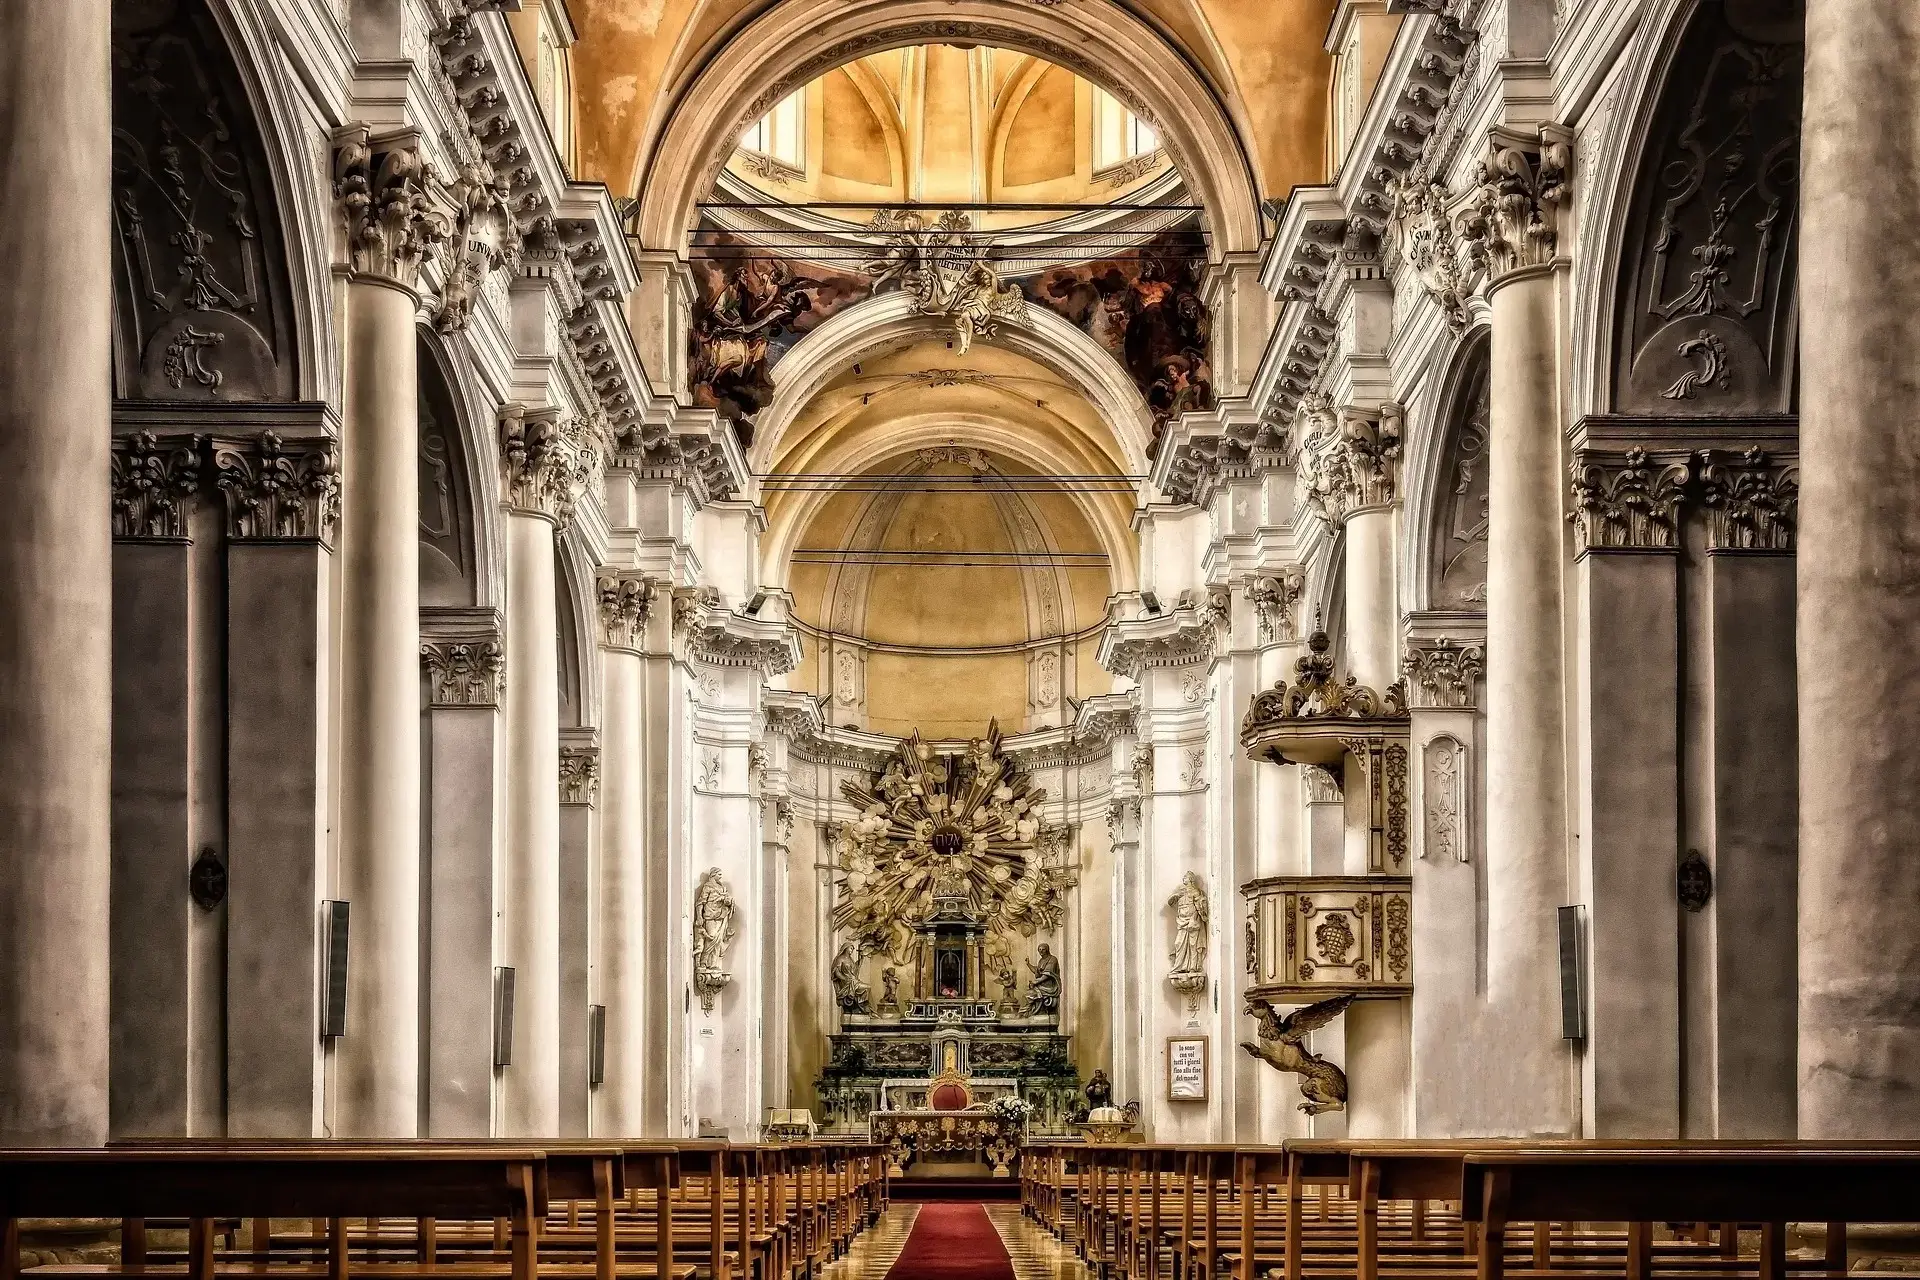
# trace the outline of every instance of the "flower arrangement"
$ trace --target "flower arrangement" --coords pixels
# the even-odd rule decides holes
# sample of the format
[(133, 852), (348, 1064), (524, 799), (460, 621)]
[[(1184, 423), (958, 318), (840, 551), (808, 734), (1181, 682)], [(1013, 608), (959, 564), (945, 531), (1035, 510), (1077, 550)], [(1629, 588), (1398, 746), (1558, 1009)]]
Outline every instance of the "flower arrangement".
[(1036, 1110), (1031, 1103), (1016, 1094), (1009, 1093), (994, 1097), (988, 1104), (988, 1110), (998, 1117), (1023, 1124)]

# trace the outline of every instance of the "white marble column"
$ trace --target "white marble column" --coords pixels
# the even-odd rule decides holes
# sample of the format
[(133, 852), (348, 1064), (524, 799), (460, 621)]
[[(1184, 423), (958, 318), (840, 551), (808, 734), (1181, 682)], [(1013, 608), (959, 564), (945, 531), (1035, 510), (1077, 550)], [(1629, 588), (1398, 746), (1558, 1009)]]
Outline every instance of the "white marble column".
[(343, 436), (343, 488), (340, 555), (342, 641), (338, 896), (351, 904), (347, 1030), (336, 1049), (340, 1081), (334, 1132), (343, 1137), (415, 1136), (419, 1114), (420, 691), (418, 594), (417, 283), (421, 258), (445, 230), (421, 210), (424, 160), (416, 130), (376, 135), (356, 124), (336, 135), (336, 193), (344, 215), (351, 270), (346, 291)]
[(111, 313), (109, 7), (107, 0), (77, 0), (67, 5), (10, 5), (0, 19), (0, 141), (8, 158), (0, 190), (0, 265), (8, 282), (0, 306), (0, 615), (9, 620), (0, 637), (0, 754), (7, 781), (0, 811), (0, 1069), (0, 1142), (92, 1145), (105, 1140), (108, 1125), (110, 708), (109, 319)]
[(602, 647), (601, 845), (599, 868), (598, 1002), (606, 1007), (605, 1076), (595, 1095), (593, 1131), (603, 1137), (637, 1137), (646, 1132), (645, 1093), (649, 1007), (658, 1009), (660, 996), (647, 990), (647, 808), (649, 792), (645, 750), (645, 676), (642, 655), (656, 595), (652, 584), (636, 573), (603, 573), (597, 584)]
[(507, 587), (505, 630), (507, 654), (514, 673), (504, 696), (507, 743), (505, 850), (502, 884), (503, 964), (514, 969), (515, 989), (512, 1060), (500, 1079), (500, 1133), (512, 1137), (542, 1137), (559, 1133), (560, 940), (558, 635), (555, 555), (557, 523), (571, 514), (572, 455), (561, 431), (558, 410), (509, 404), (501, 412), (500, 431)]
[(1920, 7), (1903, 0), (1825, 0), (1808, 6), (1801, 191), (1801, 450), (1798, 628), (1800, 783), (1798, 1121), (1801, 1138), (1920, 1138), (1920, 1009), (1912, 996), (1920, 976), (1920, 860), (1914, 857), (1913, 834), (1920, 824), (1920, 658), (1920, 592), (1920, 371), (1911, 354), (1920, 347), (1920, 241), (1911, 223), (1920, 166), (1915, 121), (1920, 119)]
[(1555, 228), (1569, 160), (1564, 142), (1495, 130), (1489, 169), (1499, 176), (1481, 191), (1480, 226), (1492, 266), (1489, 294), (1494, 315), (1491, 342), (1487, 733), (1489, 829), (1487, 843), (1489, 942), (1487, 989), (1502, 1052), (1485, 1060), (1483, 1131), (1523, 1136), (1573, 1133), (1570, 1061), (1560, 1024), (1556, 910), (1568, 900), (1562, 607), (1566, 533), (1560, 420), (1559, 319)]

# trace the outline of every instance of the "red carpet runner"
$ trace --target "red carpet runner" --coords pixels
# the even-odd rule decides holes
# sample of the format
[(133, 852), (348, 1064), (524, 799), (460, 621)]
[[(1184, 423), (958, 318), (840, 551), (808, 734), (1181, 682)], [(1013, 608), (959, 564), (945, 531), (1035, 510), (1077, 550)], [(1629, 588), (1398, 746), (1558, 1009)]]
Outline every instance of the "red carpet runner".
[(905, 1247), (888, 1273), (887, 1280), (1015, 1280), (1012, 1265), (1004, 1244), (979, 1203), (930, 1202), (921, 1207)]

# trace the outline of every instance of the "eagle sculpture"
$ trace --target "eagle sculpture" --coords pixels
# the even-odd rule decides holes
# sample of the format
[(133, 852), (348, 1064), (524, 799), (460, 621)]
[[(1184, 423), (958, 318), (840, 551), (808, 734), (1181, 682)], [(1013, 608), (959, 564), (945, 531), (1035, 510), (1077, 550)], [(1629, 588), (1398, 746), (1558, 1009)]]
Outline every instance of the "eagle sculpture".
[(1327, 1025), (1346, 1010), (1356, 997), (1343, 995), (1300, 1008), (1283, 1018), (1267, 1000), (1251, 999), (1245, 1010), (1259, 1021), (1259, 1042), (1242, 1042), (1241, 1048), (1281, 1071), (1302, 1075), (1300, 1110), (1309, 1115), (1346, 1109), (1348, 1082), (1342, 1069), (1307, 1050), (1304, 1037), (1310, 1032)]

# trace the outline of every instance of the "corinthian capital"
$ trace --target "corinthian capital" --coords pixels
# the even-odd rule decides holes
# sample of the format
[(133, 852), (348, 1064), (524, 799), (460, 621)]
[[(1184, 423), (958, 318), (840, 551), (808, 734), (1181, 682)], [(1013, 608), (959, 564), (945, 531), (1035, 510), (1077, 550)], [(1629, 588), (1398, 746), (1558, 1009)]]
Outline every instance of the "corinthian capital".
[(653, 602), (658, 594), (655, 584), (638, 573), (608, 571), (600, 574), (596, 582), (603, 644), (611, 649), (638, 650), (644, 647), (646, 626)]
[(111, 451), (112, 535), (118, 541), (170, 541), (186, 539), (189, 507), (199, 488), (204, 437), (198, 435), (162, 438), (149, 431), (114, 438)]
[(334, 194), (345, 223), (346, 243), (353, 271), (414, 289), (422, 261), (451, 231), (448, 219), (433, 206), (429, 193), (430, 169), (416, 129), (404, 129), (375, 136), (366, 124), (350, 124), (334, 134)]
[(504, 495), (508, 506), (516, 512), (547, 517), (563, 528), (570, 522), (575, 504), (586, 478), (587, 465), (583, 453), (562, 421), (557, 407), (533, 407), (511, 402), (500, 409), (499, 439)]
[(340, 512), (341, 490), (338, 448), (332, 439), (285, 440), (270, 430), (251, 440), (216, 440), (213, 452), (215, 484), (225, 498), (228, 518), (228, 537), (233, 540), (288, 540), (317, 541), (331, 546)]
[(1403, 409), (1392, 402), (1371, 409), (1354, 406), (1335, 407), (1323, 396), (1306, 404), (1307, 421), (1297, 466), (1309, 506), (1336, 527), (1356, 511), (1389, 506), (1396, 500), (1403, 438)]
[(1558, 125), (1541, 125), (1533, 134), (1496, 126), (1490, 133), (1488, 154), (1479, 167), (1479, 184), (1457, 225), (1469, 264), (1484, 268), (1493, 283), (1521, 270), (1542, 267), (1552, 262), (1557, 251), (1562, 208), (1570, 194), (1571, 136)]
[(1737, 452), (1706, 451), (1696, 458), (1700, 488), (1700, 501), (1707, 511), (1709, 550), (1793, 552), (1796, 540), (1799, 475), (1797, 460), (1775, 458), (1756, 446)]
[(1477, 703), (1478, 685), (1484, 667), (1484, 650), (1480, 644), (1462, 645), (1447, 637), (1410, 639), (1406, 643), (1403, 656), (1403, 669), (1406, 679), (1409, 707), (1416, 709), (1449, 709), (1474, 707)]
[(1570, 467), (1575, 510), (1570, 514), (1581, 550), (1666, 549), (1677, 547), (1681, 508), (1691, 474), (1686, 461), (1656, 459), (1637, 446), (1618, 454), (1580, 449)]
[(504, 690), (504, 649), (498, 640), (426, 642), (421, 647), (422, 662), (429, 678), (429, 705), (456, 707), (496, 707)]

